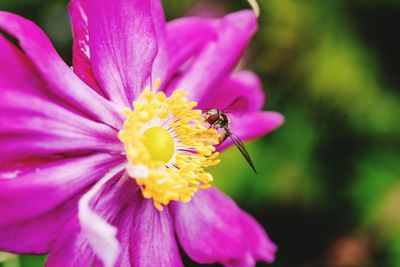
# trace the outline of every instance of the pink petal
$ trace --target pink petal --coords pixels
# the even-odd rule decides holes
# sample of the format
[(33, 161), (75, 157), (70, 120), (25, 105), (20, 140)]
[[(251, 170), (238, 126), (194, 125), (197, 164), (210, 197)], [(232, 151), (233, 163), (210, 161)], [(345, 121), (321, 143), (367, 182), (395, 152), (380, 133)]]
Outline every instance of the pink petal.
[(109, 102), (85, 85), (71, 70), (61, 59), (44, 33), (32, 22), (16, 15), (6, 12), (0, 11), (0, 28), (8, 33), (17, 39), (21, 47), (38, 70), (47, 85), (47, 89), (55, 96), (75, 109), (100, 121), (119, 129), (123, 121), (122, 115)]
[(217, 32), (217, 40), (209, 43), (193, 61), (193, 62), (177, 81), (172, 84), (169, 89), (183, 88), (190, 92), (190, 98), (199, 102), (206, 101), (208, 97), (212, 97), (214, 89), (219, 86), (228, 74), (233, 70), (246, 46), (255, 31), (257, 27), (257, 20), (252, 11), (247, 10), (230, 14), (219, 20), (214, 20), (213, 24)]
[(136, 213), (135, 221), (133, 225), (130, 245), (131, 263), (134, 266), (167, 266), (176, 267), (183, 266), (179, 253), (178, 247), (175, 240), (172, 220), (168, 208), (161, 212), (156, 210), (151, 200), (146, 200), (141, 197), (140, 205)]
[[(88, 148), (92, 152), (96, 146), (102, 143), (97, 142), (91, 138), (83, 138), (75, 139), (74, 136), (57, 138), (57, 136), (51, 136), (30, 134), (28, 135), (9, 135), (1, 136), (0, 142), (1, 152), (8, 156), (0, 158), (0, 165), (10, 164), (8, 163), (22, 160), (26, 158), (37, 157), (54, 157), (58, 158), (57, 154), (63, 155), (66, 157), (81, 155), (83, 153), (88, 153)], [(104, 149), (97, 149), (100, 151)]]
[(154, 5), (159, 4), (157, 0), (148, 1), (132, 0), (120, 0), (116, 1), (102, 0), (88, 0), (88, 7), (89, 40), (91, 63), (93, 71), (97, 80), (110, 99), (120, 104), (129, 106), (134, 98), (143, 90), (145, 86), (151, 82), (151, 73), (153, 62), (157, 54), (158, 45), (157, 38), (162, 33), (154, 28), (163, 23), (158, 22), (163, 19), (161, 14), (153, 9)]
[(95, 122), (85, 116), (74, 111), (62, 101), (52, 97), (52, 94), (47, 91), (48, 87), (46, 83), (27, 57), (4, 37), (0, 36), (0, 77), (0, 90), (2, 97), (0, 104), (0, 131), (2, 152), (8, 156), (3, 157), (0, 162), (8, 161), (26, 157), (47, 155), (52, 153), (77, 152), (84, 152), (98, 150), (102, 147), (109, 151), (119, 151), (123, 149), (117, 137), (117, 130), (107, 125)]
[[(131, 242), (130, 241), (136, 213), (138, 208), (137, 205), (141, 200), (142, 196), (137, 187), (136, 184), (135, 191), (132, 190), (128, 193), (130, 197), (130, 200), (126, 202), (125, 206), (121, 207), (121, 212), (118, 214), (114, 223), (118, 230), (117, 237), (121, 245), (121, 251), (118, 259), (115, 265), (117, 267), (127, 267), (131, 266), (131, 262), (130, 251)], [(135, 183), (133, 179), (129, 179), (131, 183)], [(131, 188), (134, 188), (132, 185)]]
[(259, 223), (247, 213), (242, 211), (241, 218), (241, 223), (243, 231), (245, 235), (245, 239), (243, 241), (247, 244), (247, 249), (245, 253), (242, 258), (231, 260), (223, 264), (227, 267), (251, 267), (256, 266), (256, 261), (263, 261), (268, 263), (272, 263), (275, 259), (275, 255), (277, 248), (275, 244), (271, 242), (265, 231)]
[[(183, 266), (180, 257), (178, 248), (175, 240), (171, 216), (168, 209), (161, 212), (155, 209), (152, 201), (143, 199), (141, 192), (136, 185), (129, 187), (126, 183), (123, 188), (129, 188), (130, 192), (118, 193), (114, 193), (114, 195), (124, 195), (129, 197), (125, 204), (119, 204), (120, 210), (113, 223), (118, 229), (117, 237), (121, 245), (121, 252), (118, 260), (115, 266), (172, 266)], [(102, 266), (101, 261), (96, 260), (94, 266)], [(128, 182), (134, 183), (133, 179), (128, 179)], [(131, 190), (136, 188), (136, 192)]]
[(227, 107), (236, 99), (240, 97), (246, 98), (248, 101), (248, 108), (246, 112), (257, 111), (261, 110), (265, 102), (265, 94), (262, 88), (261, 82), (257, 75), (252, 72), (248, 71), (241, 71), (230, 75), (230, 76), (225, 79), (220, 87), (216, 89), (212, 97), (207, 102), (203, 102), (199, 103), (199, 108), (205, 109), (216, 108), (223, 110)]
[(67, 225), (60, 232), (58, 237), (56, 241), (52, 247), (48, 257), (45, 264), (46, 267), (57, 267), (61, 266), (66, 267), (83, 267), (92, 266), (93, 261), (95, 256), (86, 239), (80, 231), (78, 220), (76, 216), (74, 216), (67, 221)]
[[(172, 207), (176, 232), (181, 245), (190, 258), (199, 263), (205, 264), (216, 263), (220, 263), (228, 265), (237, 262), (255, 262), (255, 259), (264, 260), (268, 257), (272, 259), (275, 251), (275, 247), (268, 238), (264, 231), (259, 226), (249, 222), (246, 214), (241, 211), (233, 201), (221, 193), (214, 189), (198, 191), (190, 203), (184, 203), (176, 202)], [(251, 242), (267, 246), (261, 248), (263, 257), (260, 257), (260, 251), (254, 248)], [(267, 251), (263, 251), (266, 247)]]
[(276, 245), (272, 242), (270, 240), (265, 231), (262, 227), (255, 219), (245, 212), (242, 212), (241, 217), (241, 223), (243, 231), (246, 237), (246, 241), (249, 249), (248, 254), (249, 254), (246, 258), (252, 257), (256, 260), (260, 260), (265, 262), (272, 263), (275, 258), (275, 253), (277, 249)]
[(78, 192), (84, 189), (106, 173), (109, 169), (122, 161), (123, 159), (114, 155), (100, 154), (71, 158), (55, 160), (48, 163), (43, 163), (31, 166), (20, 166), (14, 169), (4, 169), (0, 171), (0, 205), (0, 209), (2, 213), (0, 217), (0, 225), (14, 223), (33, 218), (45, 213), (59, 205)]
[(106, 183), (125, 168), (123, 164), (112, 169), (107, 173), (79, 200), (79, 208), (78, 217), (83, 235), (87, 238), (90, 245), (95, 253), (102, 261), (105, 267), (110, 267), (114, 266), (120, 251), (120, 246), (116, 237), (117, 229), (111, 225), (97, 213), (90, 208), (90, 202), (99, 192)]
[(71, 21), (73, 34), (73, 48), (72, 57), (73, 69), (74, 73), (78, 76), (89, 86), (96, 91), (103, 95), (104, 93), (97, 83), (93, 74), (92, 69), (90, 62), (90, 57), (89, 38), (88, 27), (87, 4), (87, 0), (71, 0), (68, 6), (68, 9)]
[(8, 251), (14, 253), (41, 254), (48, 253), (52, 245), (63, 229), (65, 225), (77, 212), (77, 203), (78, 197), (73, 198), (58, 206), (48, 212), (33, 219), (0, 226), (0, 250)]
[[(247, 113), (240, 117), (230, 116), (231, 124), (231, 128), (232, 132), (236, 135), (243, 141), (248, 140), (255, 139), (264, 135), (276, 129), (283, 124), (284, 118), (281, 114), (277, 112), (267, 111), (259, 111), (257, 112), (253, 112)], [(218, 150), (222, 150), (233, 144), (229, 137), (225, 142), (218, 146)]]
[[(96, 186), (102, 188), (92, 198), (90, 205), (91, 212), (95, 212), (101, 219), (104, 222), (115, 227), (118, 231), (117, 236), (122, 246), (123, 251), (129, 248), (129, 244), (130, 230), (133, 224), (125, 224), (125, 215), (129, 219), (134, 217), (135, 199), (138, 189), (134, 181), (118, 174), (108, 181), (102, 186)], [(71, 220), (70, 224), (62, 233), (57, 241), (52, 248), (47, 261), (46, 266), (103, 266), (102, 262), (95, 254), (91, 244), (93, 241), (93, 232), (99, 232), (96, 234), (101, 234), (96, 226), (99, 223), (98, 218), (94, 218), (95, 220), (90, 230), (88, 224), (82, 229), (76, 215)], [(105, 243), (101, 257), (109, 257), (113, 252), (109, 250), (108, 243)], [(127, 264), (121, 266), (131, 266)], [(90, 233), (90, 239), (87, 238)], [(128, 233), (126, 237), (125, 233)]]
[[(69, 132), (71, 135), (75, 134), (93, 138), (96, 141), (100, 143), (105, 142), (109, 145), (116, 145), (119, 141), (116, 136), (118, 132), (107, 125), (95, 122), (72, 112), (66, 108), (59, 105), (55, 104), (49, 99), (22, 92), (18, 92), (17, 88), (20, 88), (18, 83), (2, 89), (2, 101), (0, 105), (2, 116), (0, 119), (0, 133), (14, 133), (33, 132), (47, 134), (51, 135), (53, 130), (62, 129)], [(60, 134), (59, 138), (63, 137)]]
[[(98, 204), (94, 207), (98, 213), (103, 215), (105, 219), (117, 228), (117, 237), (120, 243), (121, 251), (115, 266), (127, 267), (131, 266), (130, 255), (130, 241), (133, 227), (138, 208), (142, 200), (142, 195), (134, 180), (126, 177), (119, 179), (116, 183), (109, 186), (111, 190), (105, 189), (99, 198), (99, 200), (107, 201), (111, 205), (102, 205), (103, 208), (99, 209)], [(93, 266), (103, 266), (103, 265), (100, 259), (96, 258)], [(113, 209), (113, 212), (108, 212)]]
[(179, 69), (182, 65), (190, 60), (190, 58), (194, 58), (208, 42), (215, 41), (217, 36), (215, 28), (212, 20), (208, 19), (192, 17), (187, 17), (174, 20), (167, 23), (166, 27), (167, 43), (169, 54), (169, 63), (167, 76), (166, 80), (169, 81), (169, 79), (178, 73)]
[(169, 59), (168, 46), (166, 38), (166, 21), (161, 1), (159, 0), (152, 1), (152, 10), (151, 14), (153, 18), (154, 24), (154, 30), (156, 35), (157, 41), (157, 54), (155, 58), (153, 63), (151, 75), (152, 79), (152, 84), (154, 84), (156, 79), (160, 79), (161, 83), (166, 83), (166, 77), (167, 71), (169, 64)]
[[(90, 61), (90, 55), (88, 23), (88, 0), (72, 0), (68, 7), (71, 20), (74, 37), (73, 52), (73, 60), (74, 72), (91, 87), (103, 94), (102, 90), (98, 86), (93, 73)], [(165, 32), (165, 20), (161, 3), (160, 1), (153, 1), (151, 16), (158, 19), (154, 19), (154, 28), (158, 43), (157, 57), (154, 60), (152, 73), (153, 81), (158, 78), (160, 78), (162, 82), (165, 82), (165, 76), (167, 69), (167, 61), (168, 59)]]
[(18, 88), (13, 88), (13, 90), (28, 92), (34, 94), (44, 95), (43, 91), (47, 86), (44, 80), (40, 76), (40, 74), (30, 60), (14, 45), (4, 37), (0, 34), (0, 58), (2, 59), (0, 62), (0, 79), (1, 91), (2, 91), (16, 84), (18, 85)]
[(179, 202), (173, 203), (172, 210), (175, 224), (175, 228), (179, 241), (183, 248), (190, 258), (200, 263), (214, 263), (223, 262), (240, 257), (245, 249), (242, 238), (242, 230), (239, 221), (238, 208), (234, 202), (221, 194), (217, 194), (212, 188), (208, 190), (202, 190), (197, 192), (190, 203), (183, 203)]
[(21, 88), (17, 82), (10, 87), (2, 89), (2, 100), (0, 103), (0, 136), (1, 134), (0, 144), (2, 151), (7, 157), (2, 158), (0, 162), (15, 160), (32, 156), (39, 156), (48, 155), (56, 153), (73, 153), (104, 150), (108, 152), (114, 151), (119, 154), (123, 149), (120, 142), (117, 138), (117, 134), (116, 130), (106, 125), (94, 122), (76, 114), (63, 107), (52, 103), (51, 100), (26, 93), (18, 92)]

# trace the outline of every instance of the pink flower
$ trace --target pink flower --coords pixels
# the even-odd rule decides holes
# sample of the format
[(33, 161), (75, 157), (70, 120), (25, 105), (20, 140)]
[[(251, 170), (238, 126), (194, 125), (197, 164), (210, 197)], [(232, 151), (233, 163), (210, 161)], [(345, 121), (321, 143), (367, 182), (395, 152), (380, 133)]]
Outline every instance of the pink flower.
[(73, 56), (73, 71), (63, 62), (46, 36), (35, 24), (14, 14), (0, 11), (0, 29), (18, 40), (20, 47), (15, 46), (0, 34), (0, 149), (0, 249), (17, 253), (49, 254), (47, 266), (182, 266), (177, 240), (189, 257), (198, 263), (221, 263), (228, 266), (253, 266), (256, 260), (272, 262), (276, 248), (259, 224), (227, 197), (215, 189), (201, 190), (209, 186), (212, 178), (205, 168), (218, 162), (214, 147), (219, 135), (202, 124), (201, 111), (192, 108), (196, 103), (186, 101), (184, 92), (174, 88), (184, 88), (201, 109), (211, 107), (222, 108), (239, 96), (245, 96), (250, 104), (248, 112), (241, 118), (232, 117), (231, 129), (244, 140), (257, 137), (275, 129), (284, 121), (279, 113), (260, 111), (265, 101), (258, 78), (249, 71), (231, 72), (256, 28), (256, 19), (251, 11), (241, 11), (219, 19), (183, 18), (166, 23), (160, 2), (156, 0), (73, 0), (69, 6), (74, 35)]

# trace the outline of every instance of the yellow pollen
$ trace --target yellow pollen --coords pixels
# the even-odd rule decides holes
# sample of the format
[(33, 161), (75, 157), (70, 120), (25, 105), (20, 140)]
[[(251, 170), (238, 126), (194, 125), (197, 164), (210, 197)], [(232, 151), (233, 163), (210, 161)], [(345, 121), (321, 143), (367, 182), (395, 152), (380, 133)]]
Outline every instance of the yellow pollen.
[(174, 153), (174, 141), (169, 132), (165, 129), (161, 127), (158, 126), (147, 129), (143, 135), (144, 140), (143, 141), (146, 148), (150, 155), (153, 160), (158, 160), (166, 164), (172, 157)]
[[(158, 210), (162, 210), (164, 205), (168, 205), (170, 201), (176, 201), (189, 202), (197, 190), (210, 188), (213, 177), (204, 169), (219, 163), (218, 155), (214, 146), (219, 143), (219, 135), (217, 131), (206, 127), (201, 110), (193, 109), (198, 103), (187, 101), (187, 93), (182, 90), (175, 90), (169, 98), (162, 92), (156, 92), (147, 87), (133, 104), (133, 110), (126, 108), (122, 111), (127, 117), (123, 128), (118, 135), (125, 148), (126, 157), (128, 161), (127, 173), (133, 178), (141, 189), (143, 197), (153, 200), (154, 205)], [(154, 87), (156, 91), (160, 83), (158, 80)]]

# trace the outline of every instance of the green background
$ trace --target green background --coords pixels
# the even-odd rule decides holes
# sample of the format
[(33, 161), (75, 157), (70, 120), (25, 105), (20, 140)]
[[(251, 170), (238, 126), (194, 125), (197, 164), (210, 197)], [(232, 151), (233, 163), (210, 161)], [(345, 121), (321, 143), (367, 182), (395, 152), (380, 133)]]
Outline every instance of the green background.
[[(244, 57), (245, 67), (255, 71), (262, 78), (268, 97), (266, 109), (283, 113), (287, 121), (281, 128), (265, 137), (246, 144), (258, 170), (258, 175), (253, 174), (237, 150), (231, 149), (222, 154), (222, 164), (212, 169), (216, 186), (231, 196), (262, 223), (279, 248), (274, 266), (333, 266), (400, 266), (400, 94), (400, 31), (400, 0), (260, 0), (261, 12), (259, 29)], [(65, 0), (1, 0), (0, 9), (11, 11), (33, 20), (45, 30), (66, 62), (71, 63), (71, 34)], [(166, 14), (169, 19), (205, 10), (212, 14), (235, 11), (247, 7), (246, 1), (237, 0), (191, 1), (170, 1), (165, 1)], [(2, 266), (41, 266), (45, 257), (22, 256), (18, 259), (5, 262)], [(187, 266), (197, 266), (186, 258)]]

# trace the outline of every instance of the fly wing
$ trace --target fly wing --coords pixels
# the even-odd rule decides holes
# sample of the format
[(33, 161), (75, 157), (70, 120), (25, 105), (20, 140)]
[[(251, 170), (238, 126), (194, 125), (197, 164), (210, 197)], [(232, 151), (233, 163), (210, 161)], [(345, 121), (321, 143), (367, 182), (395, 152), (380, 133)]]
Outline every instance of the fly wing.
[(235, 145), (241, 153), (248, 163), (255, 173), (257, 174), (257, 172), (253, 163), (248, 152), (247, 151), (242, 141), (236, 136), (228, 129), (226, 128), (225, 130), (227, 134), (231, 139)]
[(240, 117), (248, 110), (248, 104), (249, 106), (248, 100), (247, 98), (243, 96), (240, 96), (236, 98), (224, 109), (223, 108), (223, 112), (232, 114), (232, 115)]

